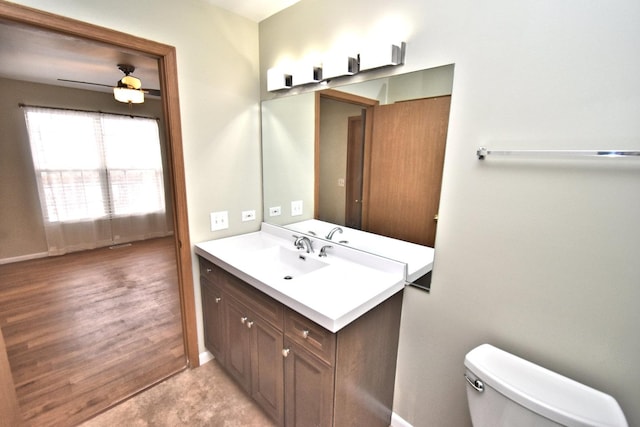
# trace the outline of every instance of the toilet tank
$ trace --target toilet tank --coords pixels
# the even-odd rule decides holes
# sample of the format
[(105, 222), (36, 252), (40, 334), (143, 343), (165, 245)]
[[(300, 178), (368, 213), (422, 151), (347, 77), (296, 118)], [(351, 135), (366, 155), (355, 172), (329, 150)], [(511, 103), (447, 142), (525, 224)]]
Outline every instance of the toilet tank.
[(474, 427), (522, 426), (533, 427), (561, 426), (592, 427), (629, 427), (619, 405), (613, 397), (487, 344), (483, 344), (468, 353), (464, 359), (467, 381), (467, 395), (472, 420)]

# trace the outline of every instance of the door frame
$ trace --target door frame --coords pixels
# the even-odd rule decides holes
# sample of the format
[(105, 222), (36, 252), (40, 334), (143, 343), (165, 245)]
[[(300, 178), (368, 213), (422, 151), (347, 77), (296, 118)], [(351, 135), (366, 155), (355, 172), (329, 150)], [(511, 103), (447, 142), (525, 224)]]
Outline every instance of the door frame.
[(165, 130), (167, 138), (170, 184), (173, 190), (174, 232), (181, 312), (184, 345), (187, 366), (192, 368), (199, 366), (199, 357), (193, 279), (191, 248), (189, 234), (184, 164), (178, 91), (176, 51), (175, 47), (130, 35), (125, 33), (24, 6), (0, 0), (0, 19), (16, 23), (29, 25), (43, 30), (71, 36), (109, 45), (141, 55), (157, 59), (159, 66), (160, 89), (162, 93), (162, 109), (165, 121)]
[(323, 98), (357, 105), (366, 110), (365, 117), (364, 141), (365, 147), (364, 167), (363, 176), (363, 183), (368, 178), (366, 169), (368, 138), (370, 138), (370, 131), (372, 112), (373, 107), (380, 104), (378, 100), (368, 98), (333, 89), (326, 89), (315, 92), (315, 102), (314, 109), (315, 113), (314, 130), (314, 218), (318, 218), (319, 214), (320, 173), (320, 113), (321, 99)]

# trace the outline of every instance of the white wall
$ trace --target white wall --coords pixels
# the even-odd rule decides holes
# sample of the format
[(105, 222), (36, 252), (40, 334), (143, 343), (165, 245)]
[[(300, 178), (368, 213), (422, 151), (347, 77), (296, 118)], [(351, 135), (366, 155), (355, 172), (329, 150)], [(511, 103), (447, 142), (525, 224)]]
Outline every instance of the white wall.
[(600, 2), (536, 0), (524, 1), (398, 0), (393, 2), (364, 0), (305, 0), (260, 23), (260, 50), (263, 99), (271, 97), (264, 89), (266, 70), (283, 60), (299, 58), (340, 45), (341, 37), (357, 40), (396, 32), (388, 22), (396, 22), (407, 44), (406, 63), (401, 72), (456, 63), (435, 262), (431, 295), (408, 288), (403, 313), (394, 411), (415, 426), (469, 426), (463, 371), (464, 354), (479, 343), (489, 342), (612, 395), (620, 402), (630, 425), (640, 425), (640, 371), (636, 366), (640, 349), (640, 262), (640, 161), (636, 159), (556, 160), (520, 160), (491, 158), (481, 163), (474, 154), (478, 146), (506, 149), (640, 149), (640, 3), (635, 0)]
[[(195, 243), (233, 234), (258, 230), (261, 219), (262, 204), (259, 117), (258, 24), (209, 4), (202, 0), (138, 0), (134, 1), (116, 0), (107, 1), (99, 0), (18, 0), (17, 3), (114, 29), (176, 47), (189, 220), (191, 242)], [(230, 225), (228, 231), (210, 232), (209, 212), (228, 209)], [(194, 255), (194, 267), (197, 313), (199, 323), (201, 317), (198, 271)], [(258, 215), (255, 222), (241, 223), (241, 210), (255, 209)], [(200, 350), (204, 350), (202, 330), (199, 324)]]

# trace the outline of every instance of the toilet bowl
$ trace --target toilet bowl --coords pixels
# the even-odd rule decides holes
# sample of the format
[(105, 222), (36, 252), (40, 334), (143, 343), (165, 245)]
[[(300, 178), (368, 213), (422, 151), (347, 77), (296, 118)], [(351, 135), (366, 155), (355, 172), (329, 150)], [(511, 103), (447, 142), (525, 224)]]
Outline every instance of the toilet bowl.
[(629, 427), (619, 405), (613, 397), (487, 344), (484, 344), (470, 351), (464, 358), (465, 374), (467, 382), (467, 396), (473, 427), (498, 427), (502, 426), (531, 427), (565, 426), (578, 427)]

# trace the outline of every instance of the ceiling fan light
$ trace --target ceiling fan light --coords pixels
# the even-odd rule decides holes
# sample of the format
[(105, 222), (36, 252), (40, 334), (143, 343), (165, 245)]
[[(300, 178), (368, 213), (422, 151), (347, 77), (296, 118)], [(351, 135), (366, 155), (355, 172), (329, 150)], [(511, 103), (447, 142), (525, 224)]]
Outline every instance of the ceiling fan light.
[(140, 89), (141, 87), (141, 80), (135, 77), (130, 75), (126, 75), (121, 79), (121, 83), (126, 86), (133, 89)]
[(134, 104), (144, 103), (144, 92), (140, 90), (123, 87), (114, 87), (113, 90), (115, 99), (120, 102)]

